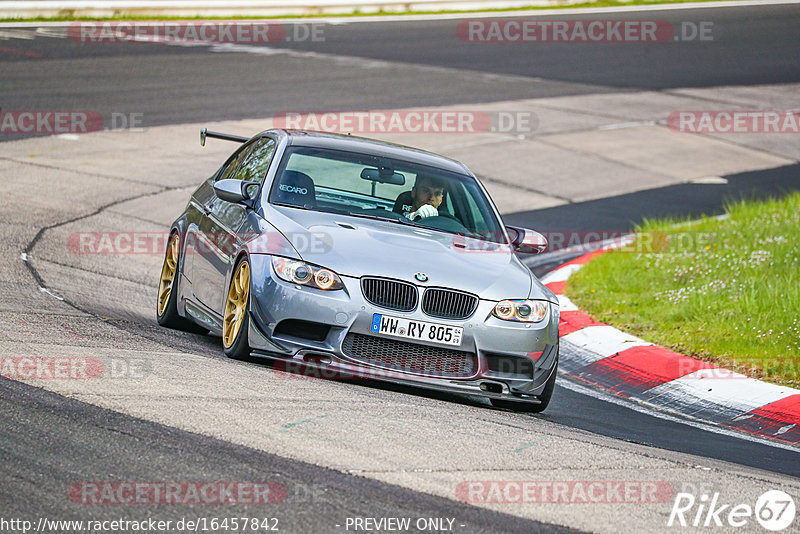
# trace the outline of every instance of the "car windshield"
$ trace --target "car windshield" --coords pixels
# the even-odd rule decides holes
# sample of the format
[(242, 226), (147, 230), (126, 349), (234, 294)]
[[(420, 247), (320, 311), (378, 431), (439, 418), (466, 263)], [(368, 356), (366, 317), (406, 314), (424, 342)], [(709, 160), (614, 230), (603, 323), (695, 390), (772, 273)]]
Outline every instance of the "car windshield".
[[(505, 243), (505, 236), (489, 200), (472, 177), (437, 168), (395, 159), (344, 151), (311, 147), (288, 147), (270, 193), (271, 204), (359, 217), (383, 219), (499, 243)], [(406, 215), (415, 211), (421, 202), (428, 203), (424, 217), (417, 218), (412, 222)]]

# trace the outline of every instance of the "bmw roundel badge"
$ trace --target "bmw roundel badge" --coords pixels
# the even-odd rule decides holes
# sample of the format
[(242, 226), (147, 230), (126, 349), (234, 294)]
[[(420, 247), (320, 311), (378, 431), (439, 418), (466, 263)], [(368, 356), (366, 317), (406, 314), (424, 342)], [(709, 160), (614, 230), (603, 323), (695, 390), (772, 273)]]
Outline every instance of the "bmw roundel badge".
[(429, 277), (425, 274), (420, 272), (416, 272), (414, 276), (415, 279), (420, 282), (427, 282)]

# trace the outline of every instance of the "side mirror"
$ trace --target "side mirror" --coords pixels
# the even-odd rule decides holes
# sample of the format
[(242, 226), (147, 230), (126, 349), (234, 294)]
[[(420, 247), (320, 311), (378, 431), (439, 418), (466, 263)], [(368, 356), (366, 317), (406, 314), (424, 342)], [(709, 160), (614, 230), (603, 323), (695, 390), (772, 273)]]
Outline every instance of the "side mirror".
[(540, 233), (529, 229), (508, 226), (506, 229), (508, 231), (512, 246), (515, 252), (522, 253), (530, 253), (535, 254), (543, 252), (546, 248), (548, 244), (546, 237)]
[(223, 200), (234, 203), (241, 203), (251, 198), (250, 192), (250, 188), (258, 186), (255, 183), (233, 179), (225, 179), (215, 182), (213, 187), (217, 196)]

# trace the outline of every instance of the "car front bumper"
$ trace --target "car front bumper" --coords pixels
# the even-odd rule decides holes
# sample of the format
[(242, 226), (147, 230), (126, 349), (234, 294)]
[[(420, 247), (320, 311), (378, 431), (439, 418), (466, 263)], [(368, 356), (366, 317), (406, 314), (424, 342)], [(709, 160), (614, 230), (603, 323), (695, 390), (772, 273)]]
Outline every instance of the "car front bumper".
[[(502, 321), (490, 314), (497, 301), (481, 300), (472, 316), (464, 320), (450, 320), (427, 316), (419, 307), (410, 313), (378, 308), (363, 297), (359, 278), (343, 276), (344, 290), (324, 291), (286, 282), (275, 276), (269, 255), (251, 255), (251, 268), (253, 273), (250, 312), (249, 342), (254, 354), (281, 362), (277, 369), (323, 378), (344, 378), (371, 379), (444, 391), (485, 396), (491, 398), (535, 401), (557, 366), (559, 306), (549, 302), (547, 315), (539, 324)], [(432, 354), (463, 355), (470, 363), (455, 374), (434, 363), (423, 368), (366, 360), (348, 349), (348, 335), (369, 341), (376, 338), (406, 344), (444, 349)], [(371, 332), (373, 317), (376, 313), (437, 324), (463, 327), (462, 341), (459, 347), (379, 335)], [(310, 328), (286, 328), (286, 324), (306, 326)]]

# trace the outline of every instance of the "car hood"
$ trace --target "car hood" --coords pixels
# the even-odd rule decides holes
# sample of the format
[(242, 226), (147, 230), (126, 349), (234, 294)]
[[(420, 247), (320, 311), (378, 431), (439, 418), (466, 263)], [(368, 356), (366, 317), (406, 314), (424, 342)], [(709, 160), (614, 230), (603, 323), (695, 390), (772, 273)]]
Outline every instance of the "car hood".
[[(302, 260), (329, 268), (341, 275), (353, 277), (373, 276), (397, 279), (424, 286), (453, 288), (476, 294), (481, 298), (491, 300), (533, 298), (553, 301), (552, 295), (515, 256), (508, 245), (497, 244), (436, 231), (389, 222), (287, 208), (275, 208), (269, 219), (294, 245)], [(424, 273), (429, 279), (424, 284), (414, 278), (416, 273)]]

